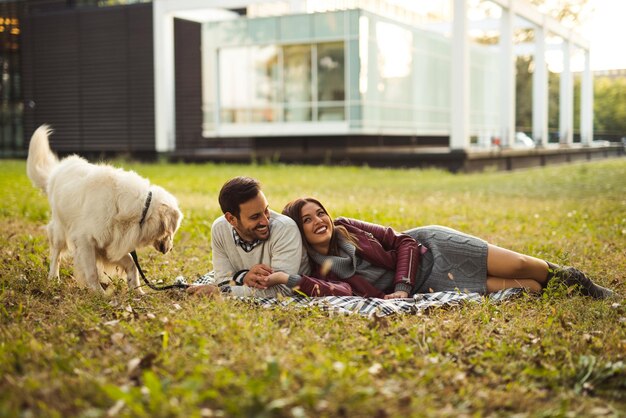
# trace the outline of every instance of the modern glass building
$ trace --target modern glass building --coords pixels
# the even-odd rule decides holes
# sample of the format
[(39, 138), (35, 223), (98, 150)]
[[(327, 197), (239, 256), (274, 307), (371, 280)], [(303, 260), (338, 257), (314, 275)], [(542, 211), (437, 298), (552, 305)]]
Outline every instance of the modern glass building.
[[(369, 135), (446, 136), (450, 134), (451, 103), (451, 39), (437, 33), (402, 24), (364, 10), (357, 9), (313, 14), (295, 14), (271, 17), (238, 19), (205, 23), (202, 28), (203, 76), (203, 134), (207, 137), (229, 137), (299, 135)], [(497, 47), (474, 44), (470, 47), (471, 66), (470, 83), (470, 134), (477, 138), (498, 135), (500, 115), (498, 91), (499, 81), (499, 51)]]
[[(287, 161), (323, 161), (379, 158), (383, 147), (393, 160), (404, 159), (411, 164), (438, 158), (467, 159), (490, 158), (491, 151), (509, 151), (517, 135), (516, 114), (516, 56), (532, 54), (532, 138), (540, 147), (532, 153), (533, 163), (545, 163), (544, 152), (564, 159), (563, 148), (573, 144), (574, 87), (571, 63), (573, 54), (583, 54), (585, 63), (579, 95), (581, 144), (590, 146), (593, 135), (593, 79), (589, 63), (589, 46), (583, 38), (541, 13), (524, 0), (415, 0), (396, 7), (386, 0), (186, 0), (112, 1), (33, 0), (1, 2), (2, 23), (0, 50), (3, 75), (0, 150), (4, 156), (25, 155), (29, 134), (44, 122), (55, 127), (54, 148), (57, 152), (103, 155), (122, 153), (149, 158), (159, 155), (193, 159), (244, 160), (279, 156)], [(548, 54), (561, 51), (563, 70), (559, 78), (558, 119), (559, 150), (548, 150)], [(521, 41), (517, 37), (521, 30), (531, 35)], [(476, 15), (476, 5), (487, 8)]]

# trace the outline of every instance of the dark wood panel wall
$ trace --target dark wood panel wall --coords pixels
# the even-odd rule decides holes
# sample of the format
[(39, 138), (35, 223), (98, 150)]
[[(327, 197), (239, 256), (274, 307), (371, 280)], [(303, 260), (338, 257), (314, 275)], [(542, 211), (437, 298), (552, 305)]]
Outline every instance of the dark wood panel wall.
[(56, 131), (50, 142), (54, 150), (62, 153), (73, 152), (92, 154), (131, 153), (137, 155), (155, 153), (154, 118), (153, 33), (152, 4), (136, 4), (127, 6), (67, 10), (30, 15), (24, 21), (22, 43), (24, 102), (24, 128), (27, 138), (41, 123), (50, 123)]
[(202, 136), (202, 95), (201, 64), (201, 25), (198, 23), (179, 19), (175, 19), (175, 69), (176, 91), (176, 150), (188, 150), (206, 147), (207, 142)]

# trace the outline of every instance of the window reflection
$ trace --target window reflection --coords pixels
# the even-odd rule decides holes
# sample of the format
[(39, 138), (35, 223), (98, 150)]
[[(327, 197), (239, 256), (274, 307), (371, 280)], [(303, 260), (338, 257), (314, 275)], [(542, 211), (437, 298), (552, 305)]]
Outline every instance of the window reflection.
[(280, 79), (279, 55), (277, 46), (267, 46), (265, 47), (252, 47), (251, 52), (253, 69), (251, 72), (253, 76), (253, 95), (251, 102), (253, 107), (251, 118), (253, 122), (275, 122), (281, 113), (277, 106), (280, 101), (279, 95)]
[(250, 114), (249, 110), (250, 102), (250, 69), (248, 55), (249, 50), (247, 47), (223, 48), (219, 54), (220, 90), (219, 89), (221, 105), (220, 118), (222, 122), (229, 123), (243, 123), (250, 122)]
[[(282, 46), (277, 45), (221, 48), (219, 52), (219, 83), (220, 123), (244, 123), (326, 121), (345, 120), (345, 47), (343, 42), (330, 42), (321, 44), (290, 45)], [(314, 65), (313, 57), (317, 57)]]
[(329, 120), (344, 120), (345, 114), (343, 103), (345, 99), (345, 76), (344, 53), (344, 44), (340, 42), (317, 45), (317, 80), (318, 118), (320, 121)]
[(283, 47), (284, 55), (284, 65), (285, 69), (284, 76), (285, 107), (285, 121), (311, 121), (312, 111), (311, 103), (312, 99), (311, 64), (311, 45), (293, 45)]
[[(410, 31), (397, 25), (384, 22), (376, 22), (376, 41), (378, 57), (378, 72), (380, 78), (378, 86), (379, 96), (383, 101), (390, 103), (411, 103), (412, 99), (412, 82), (413, 36)], [(392, 116), (396, 110), (392, 110), (391, 112)]]

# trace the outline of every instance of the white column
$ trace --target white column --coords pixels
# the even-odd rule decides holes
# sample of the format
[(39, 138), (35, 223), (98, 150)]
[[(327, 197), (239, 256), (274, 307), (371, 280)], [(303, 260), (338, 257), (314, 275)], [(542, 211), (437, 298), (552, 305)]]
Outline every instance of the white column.
[(463, 150), (469, 148), (469, 94), (470, 90), (469, 85), (469, 49), (467, 13), (467, 7), (466, 0), (453, 0), (453, 26), (451, 82), (451, 125), (450, 148), (456, 150)]
[(535, 53), (534, 57), (532, 119), (533, 131), (533, 138), (539, 146), (545, 146), (548, 142), (548, 75), (546, 59), (546, 31), (544, 26), (539, 26), (535, 28)]
[(516, 71), (515, 60), (515, 56), (513, 48), (513, 34), (514, 18), (513, 1), (511, 1), (508, 8), (502, 7), (501, 28), (500, 44), (501, 54), (501, 143), (504, 146), (510, 146), (513, 144), (515, 132), (515, 110), (516, 94), (515, 77)]
[(593, 140), (593, 78), (593, 74), (591, 70), (590, 59), (590, 50), (585, 50), (585, 67), (582, 75), (581, 86), (580, 121), (581, 142), (586, 145), (590, 145)]
[(573, 79), (570, 67), (571, 53), (572, 47), (569, 39), (564, 39), (563, 48), (563, 70), (560, 79), (560, 114), (559, 131), (560, 143), (571, 145), (573, 142)]
[(156, 152), (167, 152), (175, 149), (175, 91), (174, 68), (174, 28), (173, 15), (167, 12), (166, 2), (155, 0), (153, 4), (154, 79), (155, 109), (155, 122)]

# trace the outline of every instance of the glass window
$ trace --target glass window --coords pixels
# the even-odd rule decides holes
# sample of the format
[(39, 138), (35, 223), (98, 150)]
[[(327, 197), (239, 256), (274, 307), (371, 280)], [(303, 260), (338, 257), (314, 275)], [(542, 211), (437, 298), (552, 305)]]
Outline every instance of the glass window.
[(280, 63), (279, 50), (275, 45), (260, 47), (251, 47), (252, 70), (251, 73), (253, 77), (251, 91), (253, 94), (251, 98), (252, 112), (251, 118), (253, 122), (273, 122), (278, 120), (281, 113), (278, 107), (279, 97), (280, 75)]
[(284, 62), (284, 87), (285, 121), (310, 121), (312, 116), (311, 107), (312, 96), (311, 63), (311, 45), (293, 45), (291, 46), (285, 46), (283, 50)]
[(388, 103), (410, 103), (412, 100), (412, 81), (413, 37), (412, 33), (408, 30), (396, 25), (384, 22), (376, 22), (376, 40), (378, 51), (378, 73), (380, 77), (379, 89), (381, 93), (381, 98)]
[(335, 103), (345, 101), (345, 77), (344, 42), (335, 42), (333, 43), (318, 44), (317, 49), (317, 99), (319, 102), (318, 119), (322, 121), (327, 120), (343, 120), (345, 113), (343, 103)]
[(276, 45), (237, 47), (221, 48), (218, 53), (219, 87), (219, 119), (221, 123), (243, 123), (329, 121), (346, 120), (345, 102), (346, 98), (345, 73), (345, 42), (330, 42), (316, 45), (304, 44), (280, 46)]
[(220, 120), (227, 123), (244, 123), (250, 121), (250, 114), (249, 109), (250, 103), (249, 98), (251, 90), (248, 52), (248, 48), (244, 47), (238, 47), (236, 48), (227, 48), (219, 50), (219, 96), (221, 105)]

